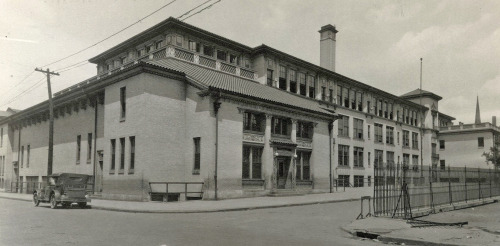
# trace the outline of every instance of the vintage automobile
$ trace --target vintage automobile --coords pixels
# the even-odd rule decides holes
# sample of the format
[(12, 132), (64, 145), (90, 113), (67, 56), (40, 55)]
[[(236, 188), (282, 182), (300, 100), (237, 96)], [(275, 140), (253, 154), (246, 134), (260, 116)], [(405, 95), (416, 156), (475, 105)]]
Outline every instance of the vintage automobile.
[(38, 206), (40, 202), (49, 203), (52, 209), (56, 208), (58, 204), (62, 204), (63, 207), (70, 207), (72, 203), (76, 203), (82, 208), (86, 207), (87, 203), (91, 201), (86, 191), (89, 175), (69, 173), (54, 173), (48, 177), (48, 183), (43, 188), (36, 190), (33, 194), (33, 202), (35, 206)]

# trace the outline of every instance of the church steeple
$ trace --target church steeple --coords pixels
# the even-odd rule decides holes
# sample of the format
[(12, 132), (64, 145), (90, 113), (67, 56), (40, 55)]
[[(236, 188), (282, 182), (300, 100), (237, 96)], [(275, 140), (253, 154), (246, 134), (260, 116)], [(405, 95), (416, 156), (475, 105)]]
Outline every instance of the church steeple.
[(476, 110), (475, 119), (475, 124), (480, 124), (481, 122), (480, 115), (479, 102), (478, 95), (477, 98)]

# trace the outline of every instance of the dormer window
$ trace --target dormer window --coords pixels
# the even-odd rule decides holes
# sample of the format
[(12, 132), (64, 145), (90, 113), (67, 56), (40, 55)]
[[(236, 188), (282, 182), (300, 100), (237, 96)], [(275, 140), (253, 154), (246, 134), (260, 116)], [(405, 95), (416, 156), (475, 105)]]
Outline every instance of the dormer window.
[(163, 48), (163, 45), (164, 41), (162, 40), (158, 41), (157, 41), (155, 45), (155, 49), (157, 50), (161, 48), (162, 46)]
[(147, 51), (143, 48), (138, 50), (137, 51), (137, 56), (138, 58), (144, 56), (146, 52)]
[(221, 50), (217, 50), (217, 59), (219, 60), (226, 61), (227, 57), (227, 53), (226, 52)]
[(153, 51), (153, 45), (150, 45), (146, 46), (146, 53), (149, 53)]
[(126, 62), (126, 57), (121, 57), (120, 60), (121, 65), (125, 64)]
[(106, 66), (106, 70), (109, 71), (112, 69), (112, 65), (111, 64), (107, 64)]
[(203, 48), (203, 55), (210, 56), (208, 57), (213, 57), (214, 55), (214, 49), (213, 47), (204, 45)]

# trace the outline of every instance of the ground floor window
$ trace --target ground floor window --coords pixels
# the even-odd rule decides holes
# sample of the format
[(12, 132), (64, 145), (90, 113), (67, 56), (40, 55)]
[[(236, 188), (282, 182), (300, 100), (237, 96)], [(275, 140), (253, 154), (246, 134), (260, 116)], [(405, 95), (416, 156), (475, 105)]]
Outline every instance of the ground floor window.
[(299, 180), (310, 180), (310, 152), (297, 152), (296, 172), (296, 179)]
[(364, 176), (360, 175), (354, 175), (354, 187), (364, 187)]
[(262, 177), (261, 173), (262, 167), (261, 154), (262, 156), (262, 147), (250, 146), (243, 146), (243, 150), (242, 173), (242, 178), (245, 179), (261, 179)]
[(338, 175), (338, 186), (343, 187), (349, 187), (349, 183), (350, 175)]

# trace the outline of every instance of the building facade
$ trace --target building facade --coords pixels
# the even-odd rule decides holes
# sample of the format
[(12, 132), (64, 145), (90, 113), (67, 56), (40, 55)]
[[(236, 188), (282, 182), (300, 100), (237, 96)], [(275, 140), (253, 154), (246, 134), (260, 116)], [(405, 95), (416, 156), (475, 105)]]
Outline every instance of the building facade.
[[(337, 184), (359, 187), (371, 185), (374, 165), (403, 163), (418, 169), (422, 165), (437, 163), (436, 154), (439, 126), (450, 125), (454, 118), (438, 112), (439, 96), (425, 91), (414, 91), (402, 96), (396, 96), (335, 72), (336, 27), (327, 24), (320, 29), (321, 62), (319, 66), (265, 45), (252, 48), (174, 19), (170, 18), (90, 59), (97, 67), (97, 75), (54, 94), (55, 111), (53, 172), (74, 172), (92, 175), (95, 192), (109, 199), (148, 200), (157, 188), (149, 182), (203, 182), (203, 199), (258, 196), (291, 191), (303, 193), (328, 192)], [(42, 103), (1, 119), (0, 124), (5, 127), (9, 147), (5, 149), (6, 164), (11, 170), (4, 180), (5, 185), (14, 182), (43, 182), (47, 176), (48, 102)], [(170, 193), (180, 192), (171, 187)]]

